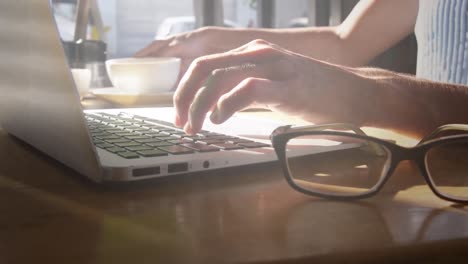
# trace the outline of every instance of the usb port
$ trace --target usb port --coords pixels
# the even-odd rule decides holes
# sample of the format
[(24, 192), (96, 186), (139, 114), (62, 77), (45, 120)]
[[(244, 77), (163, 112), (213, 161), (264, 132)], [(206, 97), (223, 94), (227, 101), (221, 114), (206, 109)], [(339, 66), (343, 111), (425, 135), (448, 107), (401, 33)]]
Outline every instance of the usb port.
[(183, 172), (188, 171), (188, 163), (184, 162), (186, 163), (181, 163), (169, 164), (168, 167), (168, 173), (172, 173)]
[(142, 168), (134, 169), (132, 173), (134, 177), (140, 177), (144, 176), (155, 175), (160, 174), (160, 167), (158, 166), (159, 167), (154, 167)]

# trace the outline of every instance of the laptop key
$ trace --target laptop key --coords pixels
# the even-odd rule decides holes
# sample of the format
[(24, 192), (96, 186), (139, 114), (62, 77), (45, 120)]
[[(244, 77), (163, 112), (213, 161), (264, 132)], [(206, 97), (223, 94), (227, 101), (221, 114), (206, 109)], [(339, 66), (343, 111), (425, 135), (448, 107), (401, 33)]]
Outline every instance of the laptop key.
[(232, 136), (222, 135), (215, 135), (211, 136), (209, 135), (204, 137), (207, 139), (214, 140), (221, 140), (225, 141), (233, 139), (237, 139), (236, 138)]
[(139, 158), (139, 155), (137, 153), (129, 151), (125, 151), (123, 152), (117, 152), (116, 154), (126, 159), (130, 159)]
[(148, 131), (143, 133), (144, 135), (152, 137), (160, 135), (159, 132), (155, 131)]
[(227, 142), (230, 143), (236, 144), (243, 143), (251, 143), (255, 141), (244, 139), (238, 138), (234, 138), (232, 139), (228, 139)]
[(172, 131), (173, 129), (174, 128), (170, 128), (161, 126), (157, 126), (156, 128), (152, 128), (154, 129), (161, 132), (166, 131)]
[(155, 138), (162, 140), (172, 140), (177, 139), (177, 138), (170, 136), (156, 136)]
[(224, 140), (218, 139), (201, 139), (203, 140), (198, 140), (195, 142), (206, 144), (213, 144), (224, 143)]
[(160, 150), (176, 155), (193, 153), (194, 151), (191, 149), (178, 145), (172, 145), (174, 146), (160, 147), (159, 148)]
[(105, 143), (105, 142), (99, 139), (95, 138), (93, 138), (93, 142), (94, 144), (98, 144)]
[(127, 150), (132, 151), (137, 151), (148, 150), (152, 150), (152, 148), (148, 146), (142, 145), (138, 146), (134, 146), (126, 147)]
[(168, 154), (168, 153), (161, 150), (155, 149), (151, 150), (147, 150), (137, 151), (138, 154), (144, 157), (150, 157), (167, 156)]
[(133, 121), (132, 123), (136, 126), (141, 126), (139, 127), (146, 126), (146, 123), (145, 122), (137, 121)]
[(118, 147), (110, 147), (112, 148), (107, 148), (106, 150), (113, 153), (121, 152), (125, 152), (126, 150), (124, 148)]
[(171, 137), (175, 138), (173, 139), (178, 139), (183, 138), (185, 134), (171, 134)]
[(214, 136), (222, 136), (224, 135), (219, 133), (207, 131), (201, 131), (197, 134), (199, 134), (203, 135), (207, 137)]
[(150, 139), (150, 137), (141, 135), (134, 135), (130, 136), (126, 136), (126, 138), (134, 140), (139, 139)]
[(131, 125), (133, 126), (128, 126), (124, 129), (135, 131), (134, 130), (140, 129), (142, 127)]
[(194, 141), (208, 139), (204, 136), (200, 135), (183, 135), (183, 137), (191, 140)]
[(134, 136), (137, 134), (133, 133), (126, 131), (125, 131), (123, 132), (115, 133), (115, 135), (116, 135), (124, 137), (129, 136)]
[(139, 146), (142, 144), (132, 141), (128, 142), (118, 143), (114, 144), (120, 147), (128, 147), (135, 146)]
[(91, 133), (93, 137), (99, 137), (112, 135), (112, 134), (104, 132), (100, 132), (98, 133)]
[(167, 142), (169, 142), (175, 144), (181, 144), (191, 142), (191, 140), (182, 138), (180, 139), (167, 140)]
[(177, 130), (167, 130), (165, 131), (161, 131), (161, 134), (168, 135), (173, 135), (171, 134), (178, 135), (185, 134), (185, 132)]
[(122, 122), (119, 126), (119, 127), (126, 128), (130, 127), (134, 127), (135, 126), (131, 123), (126, 122)]
[(169, 131), (160, 131), (160, 134), (163, 135), (167, 136), (171, 135), (171, 130), (167, 130)]
[(173, 146), (174, 144), (168, 142), (162, 141), (158, 141), (160, 142), (156, 142), (146, 143), (146, 145), (153, 147), (158, 147)]
[(145, 127), (140, 127), (138, 128), (132, 128), (132, 131), (134, 131), (142, 133), (148, 131), (150, 131), (150, 129)]
[(98, 113), (94, 113), (92, 114), (97, 115), (101, 117), (115, 117), (116, 115), (111, 113), (97, 112)]
[(106, 142), (114, 144), (117, 143), (123, 143), (130, 142), (132, 141), (124, 138), (117, 138), (115, 139), (111, 139), (105, 140)]
[(250, 148), (271, 147), (269, 146), (271, 145), (257, 142), (250, 142), (248, 143), (241, 143), (237, 144), (243, 147)]
[(103, 140), (119, 139), (120, 139), (120, 137), (116, 135), (109, 135), (105, 136), (96, 136), (96, 138)]
[(231, 150), (242, 149), (244, 148), (240, 146), (235, 144), (229, 143), (219, 143), (211, 145), (219, 148), (220, 148), (224, 150)]
[(221, 149), (212, 145), (208, 145), (200, 143), (187, 143), (182, 145), (183, 146), (192, 149), (196, 151), (203, 152), (209, 152), (218, 151)]
[(158, 128), (158, 126), (152, 125), (154, 124), (146, 123), (145, 122), (145, 127), (149, 127), (147, 128), (151, 129), (155, 131), (159, 131), (157, 130)]
[(175, 130), (170, 133), (173, 135), (186, 135), (184, 131)]
[(152, 124), (149, 124), (149, 123), (144, 126), (151, 128), (152, 130), (160, 132), (165, 131), (173, 130), (173, 128), (170, 128), (156, 125)]
[(120, 120), (128, 122), (133, 122), (133, 119), (132, 118), (120, 117), (121, 116), (118, 117), (119, 119)]
[(163, 141), (156, 138), (149, 138), (145, 139), (135, 139), (133, 140), (139, 143), (152, 143), (159, 142)]
[(113, 128), (115, 129), (107, 129), (106, 132), (111, 133), (116, 133), (123, 132), (123, 130), (121, 129), (117, 129)]
[(113, 144), (105, 143), (99, 143), (101, 144), (96, 144), (97, 147), (104, 149), (114, 147), (114, 146)]
[(117, 127), (126, 126), (126, 123), (124, 122), (119, 121), (116, 121), (109, 123)]

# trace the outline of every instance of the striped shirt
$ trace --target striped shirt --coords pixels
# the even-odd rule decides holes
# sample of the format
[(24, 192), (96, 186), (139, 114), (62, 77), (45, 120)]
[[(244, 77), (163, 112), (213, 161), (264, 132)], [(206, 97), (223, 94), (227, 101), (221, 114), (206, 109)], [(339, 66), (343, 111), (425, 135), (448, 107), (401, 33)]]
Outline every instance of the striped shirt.
[(419, 11), (415, 31), (418, 44), (417, 76), (423, 78), (435, 81), (468, 85), (468, 0), (420, 0), (419, 5)]

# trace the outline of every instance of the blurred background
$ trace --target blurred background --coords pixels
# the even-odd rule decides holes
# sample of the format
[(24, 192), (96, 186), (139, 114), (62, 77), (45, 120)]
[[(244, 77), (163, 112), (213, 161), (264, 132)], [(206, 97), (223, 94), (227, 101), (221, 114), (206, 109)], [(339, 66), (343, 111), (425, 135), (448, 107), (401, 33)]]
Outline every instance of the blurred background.
[[(90, 16), (87, 32), (88, 39), (101, 39), (107, 44), (107, 58), (129, 57), (155, 39), (161, 38), (187, 31), (206, 25), (213, 25), (231, 27), (257, 27), (278, 28), (337, 25), (343, 21), (359, 0), (179, 0), (175, 1), (159, 0), (95, 0), (94, 12), (100, 17)], [(417, 44), (413, 34), (371, 62), (370, 65), (407, 73), (415, 73)], [(74, 38), (79, 0), (52, 0), (57, 22), (61, 36), (64, 41), (72, 41)]]

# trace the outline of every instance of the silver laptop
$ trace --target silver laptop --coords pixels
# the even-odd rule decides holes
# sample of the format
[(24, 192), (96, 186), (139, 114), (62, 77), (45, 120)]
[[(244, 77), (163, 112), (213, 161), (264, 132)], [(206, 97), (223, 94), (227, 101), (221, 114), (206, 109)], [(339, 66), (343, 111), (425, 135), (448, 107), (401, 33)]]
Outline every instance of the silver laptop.
[(52, 9), (48, 0), (13, 0), (15, 1), (0, 1), (0, 120), (2, 128), (11, 134), (82, 174), (97, 182), (114, 181), (129, 181), (251, 164), (276, 160), (276, 156), (270, 145), (268, 137), (271, 131), (282, 124), (278, 122), (235, 116), (223, 125), (215, 126), (207, 120), (204, 130), (195, 137), (190, 137), (171, 125), (175, 110), (168, 108), (120, 109), (83, 111), (59, 36)]

